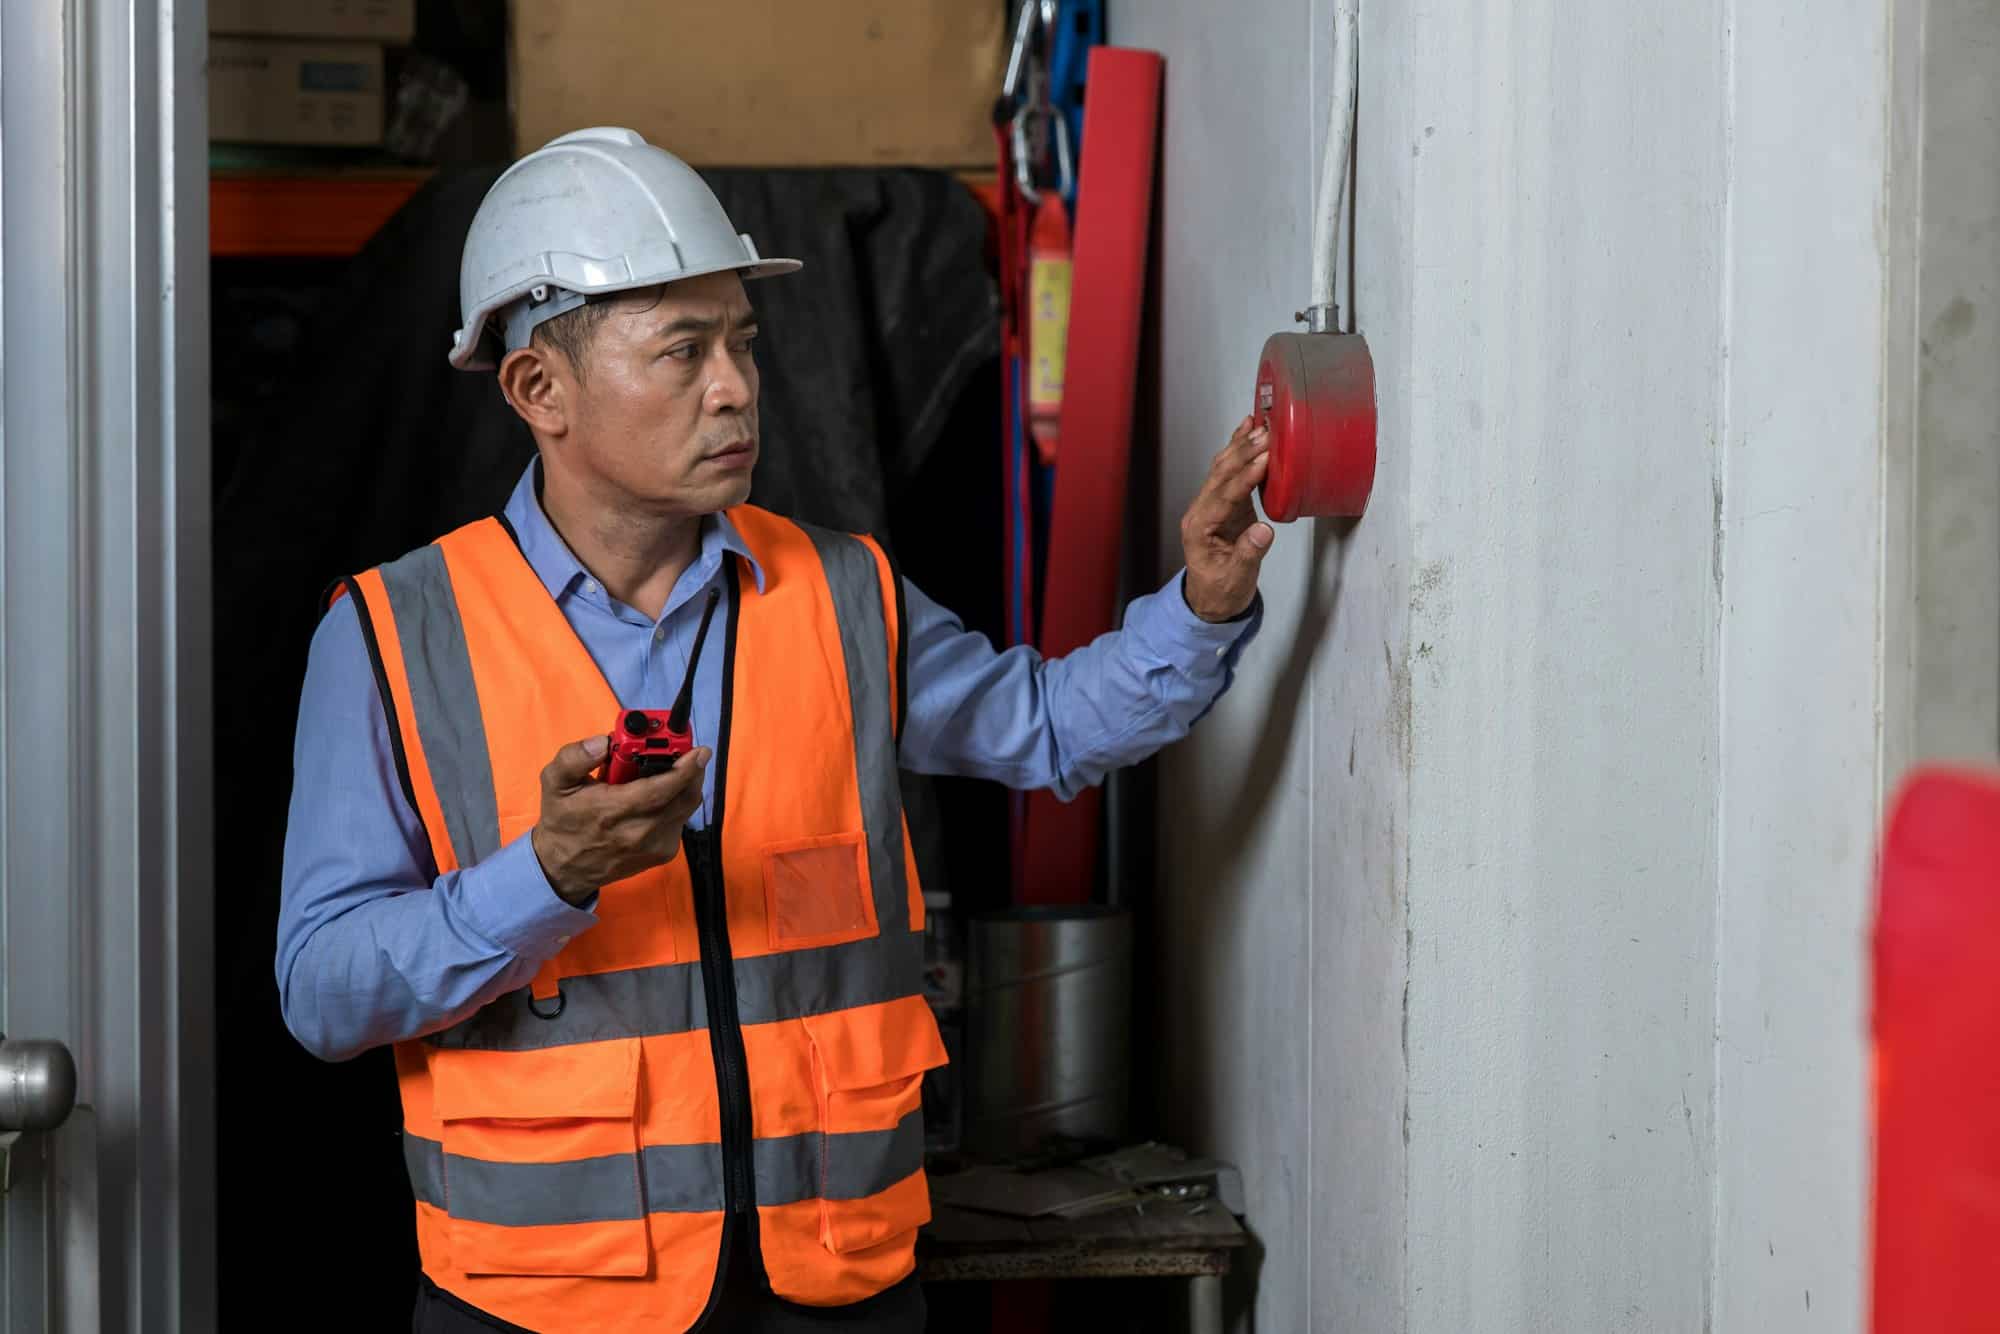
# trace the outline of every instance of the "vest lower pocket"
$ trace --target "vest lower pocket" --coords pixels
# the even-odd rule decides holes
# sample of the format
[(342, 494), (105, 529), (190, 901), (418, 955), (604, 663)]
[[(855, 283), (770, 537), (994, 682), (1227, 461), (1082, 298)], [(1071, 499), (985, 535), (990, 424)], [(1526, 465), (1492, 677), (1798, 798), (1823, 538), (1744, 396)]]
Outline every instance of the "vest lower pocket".
[(634, 1038), (524, 1052), (434, 1050), (430, 1057), (436, 1110), (443, 1132), (443, 1190), (452, 1268), (469, 1275), (639, 1276), (648, 1272), (651, 1257), (637, 1125), (640, 1043)]
[(835, 1254), (850, 1256), (893, 1242), (907, 1239), (932, 1218), (926, 1178), (920, 1166), (899, 1181), (872, 1196), (850, 1200), (822, 1199), (822, 1241)]
[(930, 1218), (928, 1190), (923, 1175), (922, 1077), (926, 1071), (946, 1063), (947, 1057), (932, 1014), (920, 995), (885, 1003), (810, 1017), (803, 1021), (811, 1041), (823, 1139), (820, 1167), (821, 1244), (842, 1255), (860, 1252), (914, 1232)]
[(772, 950), (812, 948), (841, 944), (875, 935), (878, 927), (867, 869), (864, 833), (822, 836), (766, 845), (762, 854), (769, 939)]

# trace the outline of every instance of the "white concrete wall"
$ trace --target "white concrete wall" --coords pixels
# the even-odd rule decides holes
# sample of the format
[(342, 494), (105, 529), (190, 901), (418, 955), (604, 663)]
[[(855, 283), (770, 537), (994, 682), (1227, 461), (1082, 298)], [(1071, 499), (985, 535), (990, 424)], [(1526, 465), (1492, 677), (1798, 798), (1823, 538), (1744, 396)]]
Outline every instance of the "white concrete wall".
[(1733, 5), (1728, 130), (1731, 166), (1726, 228), (1724, 415), (1721, 844), (1716, 1046), (1718, 1147), (1715, 1328), (1858, 1330), (1865, 1310), (1865, 925), (1879, 796), (1882, 614), (1887, 317), (1892, 279), (1888, 261), (1890, 9), (1882, 0), (1839, 0), (1806, 10), (1794, 5)]
[[(1241, 1161), (1262, 1243), (1258, 1330), (1858, 1330), (1863, 1310), (1863, 919), (1888, 712), (1911, 711), (1923, 664), (1892, 672), (1879, 645), (1914, 613), (1915, 565), (1894, 515), (1896, 320), (1921, 238), (1890, 134), (1917, 132), (1919, 6), (1900, 0), (1575, 7), (1546, 0), (1364, 3), (1354, 301), (1379, 369), (1382, 465), (1370, 513), (1354, 528), (1287, 528), (1269, 563), (1267, 628), (1234, 694), (1166, 764), (1162, 789), (1172, 1127), (1194, 1145)], [(1127, 0), (1112, 11), (1114, 39), (1167, 53), (1164, 334), (1165, 510), (1171, 517), (1244, 404), (1257, 346), (1303, 302), (1331, 0)], [(1957, 331), (1956, 373), (1970, 377), (1998, 307), (1956, 316), (1927, 268), (1925, 307)]]
[(1407, 39), (1417, 54), (1404, 89), (1425, 129), (1414, 138), (1412, 346), (1394, 386), (1414, 402), (1409, 436), (1417, 575), (1413, 596), (1409, 1069), (1411, 1330), (1699, 1330), (1705, 1322), (1710, 1202), (1716, 751), (1714, 527), (1725, 166), (1717, 6), (1584, 6), (1524, 0), (1510, 5), (1426, 4), (1380, 44)]
[(1915, 749), (1920, 757), (1992, 760), (2000, 751), (2000, 9), (1989, 0), (1929, 0), (1924, 20), (1921, 243), (1915, 487), (1916, 514)]
[[(1266, 628), (1224, 708), (1201, 727), (1201, 742), (1165, 756), (1161, 863), (1167, 867), (1165, 1110), (1178, 1137), (1225, 1154), (1243, 1165), (1263, 1254), (1257, 1270), (1261, 1330), (1400, 1328), (1404, 1265), (1402, 991), (1407, 688), (1404, 679), (1410, 527), (1399, 500), (1408, 454), (1385, 456), (1377, 518), (1344, 540), (1331, 526), (1287, 528), (1266, 563)], [(1255, 6), (1253, 22), (1230, 23), (1205, 4), (1125, 4), (1111, 15), (1117, 41), (1169, 52), (1164, 168), (1163, 513), (1174, 518), (1248, 403), (1259, 348), (1302, 305), (1310, 261), (1311, 204), (1329, 77), (1326, 6), (1293, 0)], [(1399, 439), (1408, 433), (1404, 401), (1383, 402), (1385, 429)], [(1162, 563), (1179, 561), (1172, 533), (1162, 533)], [(1389, 287), (1373, 287), (1379, 307), (1400, 309)], [(1382, 266), (1376, 277), (1400, 285), (1402, 266)], [(1386, 231), (1363, 244), (1401, 245)]]

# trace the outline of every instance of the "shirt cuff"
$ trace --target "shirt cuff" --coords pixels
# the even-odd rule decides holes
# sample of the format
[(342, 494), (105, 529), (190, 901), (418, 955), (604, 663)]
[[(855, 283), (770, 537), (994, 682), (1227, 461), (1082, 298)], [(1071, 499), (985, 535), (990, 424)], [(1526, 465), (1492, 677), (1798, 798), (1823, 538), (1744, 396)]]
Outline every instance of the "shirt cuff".
[(530, 833), (524, 833), (489, 858), (461, 874), (459, 889), (460, 901), (472, 927), (517, 957), (543, 960), (558, 954), (574, 936), (597, 924), (595, 911), (571, 906), (554, 891), (534, 851)]
[(1231, 667), (1261, 627), (1263, 604), (1260, 591), (1246, 611), (1230, 622), (1210, 623), (1197, 616), (1187, 603), (1183, 590), (1184, 570), (1176, 573), (1158, 592), (1134, 602), (1128, 612), (1126, 626), (1140, 636), (1161, 659), (1188, 675), (1200, 677), (1221, 674)]

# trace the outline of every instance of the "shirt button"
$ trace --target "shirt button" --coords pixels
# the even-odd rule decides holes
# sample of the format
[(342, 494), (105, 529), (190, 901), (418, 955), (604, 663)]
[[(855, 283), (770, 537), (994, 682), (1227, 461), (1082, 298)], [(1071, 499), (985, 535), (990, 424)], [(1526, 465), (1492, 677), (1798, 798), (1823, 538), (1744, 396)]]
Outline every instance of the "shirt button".
[(664, 625), (657, 626), (653, 637), (656, 642), (663, 642), (666, 636), (667, 631)]
[(570, 941), (571, 937), (567, 935), (560, 935), (554, 939), (558, 948), (566, 947)]
[(1223, 658), (1227, 656), (1228, 646), (1224, 646), (1215, 648), (1214, 653), (1217, 658)]
[(598, 591), (597, 586), (593, 580), (586, 580), (583, 584), (583, 591), (588, 594), (594, 594)]

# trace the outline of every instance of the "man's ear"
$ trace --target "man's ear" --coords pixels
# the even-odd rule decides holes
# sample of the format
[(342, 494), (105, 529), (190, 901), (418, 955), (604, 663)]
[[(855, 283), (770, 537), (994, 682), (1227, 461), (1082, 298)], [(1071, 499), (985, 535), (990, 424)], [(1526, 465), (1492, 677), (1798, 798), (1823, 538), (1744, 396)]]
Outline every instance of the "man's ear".
[(565, 373), (567, 369), (553, 364), (561, 353), (531, 344), (506, 355), (497, 372), (503, 395), (516, 412), (538, 435), (554, 438), (565, 434), (573, 377)]

